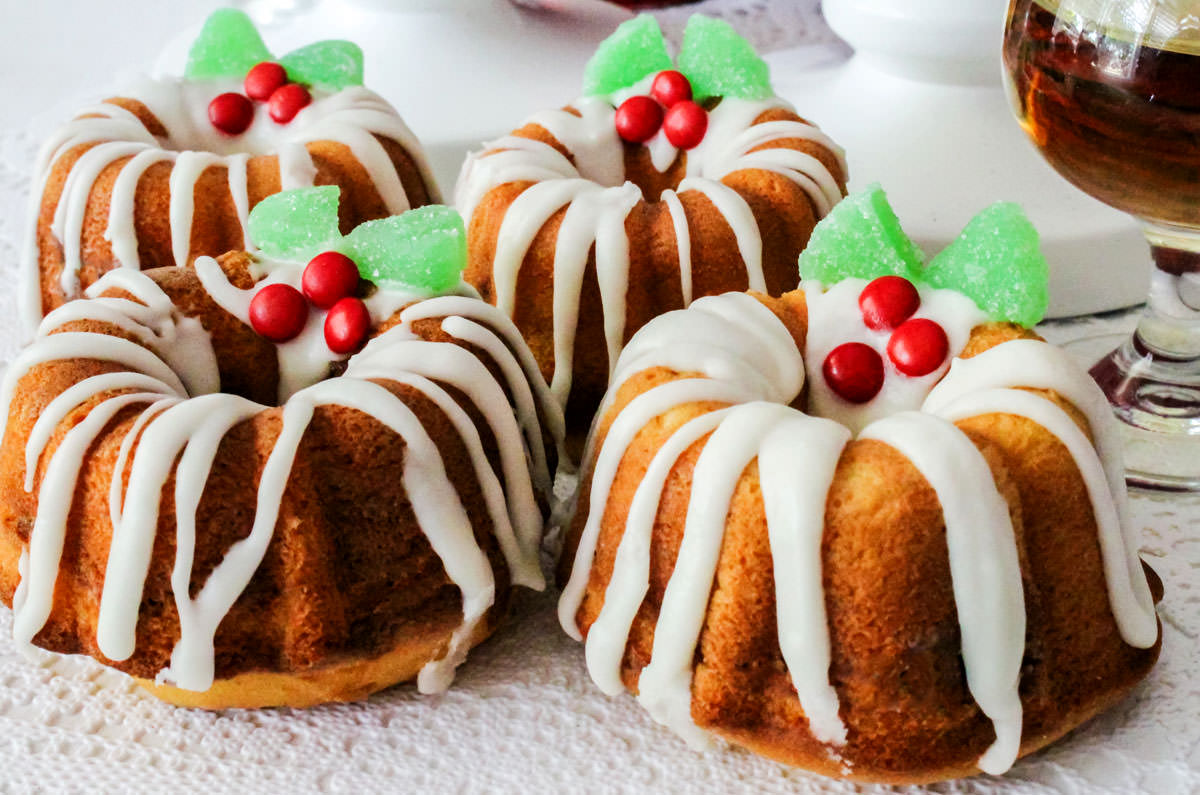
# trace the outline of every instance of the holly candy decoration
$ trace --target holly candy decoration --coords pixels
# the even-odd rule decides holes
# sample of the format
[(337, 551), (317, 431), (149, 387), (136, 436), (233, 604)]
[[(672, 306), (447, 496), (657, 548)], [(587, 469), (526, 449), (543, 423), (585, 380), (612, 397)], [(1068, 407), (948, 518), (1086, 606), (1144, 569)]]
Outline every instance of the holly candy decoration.
[(262, 102), (267, 101), (276, 90), (288, 82), (287, 73), (283, 66), (278, 63), (270, 61), (263, 61), (254, 66), (247, 74), (243, 83), (244, 92), (250, 99)]
[(340, 354), (352, 353), (363, 345), (371, 324), (369, 312), (364, 302), (357, 297), (344, 297), (336, 302), (329, 310), (325, 320), (324, 333), (327, 346), (335, 353)]
[(219, 95), (212, 100), (208, 107), (208, 117), (213, 126), (223, 133), (233, 136), (240, 135), (248, 129), (254, 118), (254, 106), (248, 98), (240, 94), (232, 92), (228, 92)]
[(640, 95), (631, 97), (621, 104), (616, 112), (614, 121), (618, 134), (623, 140), (633, 143), (643, 143), (656, 135), (663, 123), (664, 113), (662, 107), (652, 98)]
[(754, 51), (753, 47), (725, 22), (696, 14), (688, 20), (676, 66), (672, 63), (659, 25), (653, 16), (643, 14), (620, 25), (613, 34), (600, 44), (584, 71), (583, 90), (584, 96), (609, 96), (635, 85), (648, 76), (657, 72), (677, 74), (688, 81), (685, 95), (680, 84), (672, 88), (652, 89), (652, 96), (667, 108), (679, 101), (695, 97), (701, 100), (717, 96), (750, 99), (762, 99), (773, 95), (767, 65)]
[(865, 324), (870, 328), (876, 330), (894, 329), (914, 314), (920, 305), (920, 297), (916, 288), (908, 280), (898, 276), (884, 276), (874, 280), (865, 287), (859, 298), (859, 304)]
[(693, 101), (685, 100), (676, 103), (668, 109), (663, 122), (664, 133), (671, 144), (680, 149), (692, 149), (702, 141), (707, 130), (708, 122), (707, 112)]
[(944, 329), (935, 321), (925, 318), (906, 320), (894, 331), (889, 340), (887, 350), (889, 358), (898, 370), (905, 375), (915, 377), (927, 375), (938, 369), (946, 359), (949, 351), (949, 342)]
[(267, 339), (277, 343), (285, 342), (294, 338), (304, 329), (308, 316), (308, 305), (303, 295), (292, 286), (280, 283), (273, 283), (261, 288), (252, 298), (249, 308), (249, 317), (251, 325), (256, 332)]
[(799, 266), (802, 279), (830, 286), (846, 278), (876, 279), (891, 275), (902, 277), (915, 285), (924, 283), (936, 288), (953, 289), (969, 297), (991, 320), (1031, 327), (1043, 318), (1048, 301), (1048, 266), (1039, 249), (1038, 234), (1017, 204), (999, 203), (980, 212), (967, 224), (960, 236), (925, 267), (921, 250), (904, 233), (881, 187), (874, 185), (841, 201), (815, 228), (805, 251), (800, 255)]
[(307, 265), (302, 276), (302, 292), (309, 301), (318, 308), (327, 309), (345, 297), (353, 295), (359, 285), (360, 277), (357, 267), (351, 259), (336, 251), (328, 251), (317, 255)]
[(332, 250), (341, 239), (338, 222), (339, 189), (335, 186), (322, 186), (280, 192), (264, 199), (251, 210), (247, 223), (250, 238), (260, 250), (269, 256), (283, 260), (304, 261), (323, 251)]
[(272, 93), (268, 102), (268, 112), (272, 119), (279, 124), (285, 124), (291, 121), (305, 107), (311, 103), (311, 96), (307, 89), (296, 83), (290, 83), (282, 86)]
[(669, 70), (658, 73), (651, 86), (651, 96), (665, 108), (669, 108), (679, 102), (693, 99), (691, 83), (680, 71)]
[(827, 356), (823, 364), (823, 374), (831, 389), (842, 398), (852, 403), (866, 403), (876, 396), (882, 387), (884, 379), (884, 369), (882, 359), (877, 351), (864, 343), (850, 342), (835, 347)]

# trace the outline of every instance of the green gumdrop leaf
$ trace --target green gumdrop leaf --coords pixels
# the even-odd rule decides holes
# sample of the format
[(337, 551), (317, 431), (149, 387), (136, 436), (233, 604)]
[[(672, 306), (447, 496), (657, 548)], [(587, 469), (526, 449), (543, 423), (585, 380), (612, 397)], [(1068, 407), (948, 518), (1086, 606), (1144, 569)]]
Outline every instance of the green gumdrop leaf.
[(337, 91), (353, 85), (363, 85), (363, 53), (357, 44), (343, 40), (324, 40), (299, 48), (282, 57), (279, 62), (285, 69), (290, 80), (324, 90)]
[(456, 286), (466, 265), (467, 251), (465, 226), (461, 215), (452, 208), (438, 205), (429, 205), (395, 216), (361, 224), (344, 238), (339, 250), (355, 262), (362, 277), (384, 288), (415, 288), (440, 293)]
[(887, 275), (899, 275), (911, 281), (919, 279), (924, 255), (904, 232), (882, 188), (877, 184), (844, 199), (816, 226), (807, 247), (800, 256), (799, 264), (802, 279), (830, 286), (846, 278), (856, 277), (869, 280)]
[(922, 276), (933, 287), (954, 289), (967, 295), (993, 320), (1013, 322), (1031, 328), (1044, 317), (1048, 303), (1048, 265), (1040, 250), (1038, 233), (1019, 205), (1012, 203), (997, 203), (977, 214), (964, 228), (959, 237), (932, 260)]
[(689, 20), (685, 29), (677, 67), (690, 79), (695, 98), (699, 101), (711, 97), (734, 97), (748, 99), (763, 99), (773, 95), (767, 64), (759, 57), (750, 43), (738, 34), (728, 22), (695, 14)]
[(263, 61), (272, 60), (272, 56), (250, 18), (242, 11), (230, 8), (215, 10), (207, 19), (198, 37), (190, 49), (184, 76), (189, 79), (210, 79), (228, 77), (243, 78), (252, 67)]
[(269, 196), (257, 204), (249, 214), (248, 229), (250, 238), (261, 251), (271, 257), (294, 261), (304, 261), (316, 254), (334, 247), (340, 237), (338, 218), (339, 188), (335, 186), (324, 186), (285, 191)]
[(583, 82), (584, 96), (608, 95), (633, 85), (651, 73), (674, 68), (658, 23), (654, 17), (644, 14), (620, 24), (614, 33), (601, 43), (585, 68)]

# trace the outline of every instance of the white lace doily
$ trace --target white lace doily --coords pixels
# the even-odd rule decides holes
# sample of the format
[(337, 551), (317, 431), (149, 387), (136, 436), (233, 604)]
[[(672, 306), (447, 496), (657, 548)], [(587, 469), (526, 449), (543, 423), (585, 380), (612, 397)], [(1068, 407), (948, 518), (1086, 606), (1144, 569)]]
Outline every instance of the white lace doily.
[[(561, 792), (812, 793), (881, 793), (889, 789), (832, 782), (735, 750), (698, 754), (650, 718), (631, 697), (605, 698), (587, 677), (581, 647), (566, 637), (556, 624), (553, 595), (521, 594), (510, 621), (462, 667), (452, 691), (437, 697), (419, 696), (411, 686), (395, 688), (364, 703), (307, 710), (208, 713), (171, 708), (146, 695), (126, 678), (88, 660), (45, 656), (37, 662), (22, 658), (11, 643), (11, 614), (0, 607), (0, 791), (213, 792)], [(1145, 793), (1181, 795), (1200, 791), (1200, 500), (1138, 496), (1133, 503), (1144, 555), (1165, 580), (1163, 657), (1147, 681), (1125, 702), (1042, 753), (1021, 762), (1005, 778), (982, 777), (930, 787), (929, 792), (992, 795), (1027, 793)], [(13, 297), (35, 136), (28, 129), (0, 129), (0, 279), (11, 288), (0, 293), (0, 359), (8, 361), (18, 348)], [(1048, 325), (1043, 331), (1055, 341), (1129, 327), (1130, 315)], [(662, 13), (668, 29), (678, 15), (718, 7), (783, 9), (788, 3), (763, 0), (710, 1)]]

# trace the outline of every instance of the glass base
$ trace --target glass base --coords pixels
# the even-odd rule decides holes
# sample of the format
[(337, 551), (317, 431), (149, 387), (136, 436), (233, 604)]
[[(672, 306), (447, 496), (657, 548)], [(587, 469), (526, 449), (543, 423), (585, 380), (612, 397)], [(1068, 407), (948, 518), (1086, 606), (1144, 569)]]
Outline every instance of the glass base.
[(1112, 334), (1080, 339), (1062, 347), (1087, 368), (1106, 394), (1121, 425), (1124, 442), (1127, 482), (1131, 487), (1171, 492), (1200, 492), (1200, 381), (1195, 374), (1195, 361), (1177, 362), (1152, 355), (1129, 334)]

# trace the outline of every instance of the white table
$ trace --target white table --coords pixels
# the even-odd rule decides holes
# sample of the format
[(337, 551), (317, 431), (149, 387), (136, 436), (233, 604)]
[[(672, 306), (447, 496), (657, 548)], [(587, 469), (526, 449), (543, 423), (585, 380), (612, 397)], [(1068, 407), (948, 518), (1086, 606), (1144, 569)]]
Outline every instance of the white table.
[[(399, 687), (363, 703), (301, 711), (279, 710), (214, 714), (172, 709), (145, 695), (124, 677), (85, 660), (46, 657), (35, 664), (20, 658), (10, 640), (11, 616), (0, 610), (0, 791), (308, 791), (533, 792), (843, 793), (884, 791), (827, 781), (735, 750), (697, 754), (647, 716), (629, 697), (602, 696), (586, 676), (581, 649), (557, 629), (551, 595), (524, 594), (511, 621), (464, 665), (453, 689), (442, 697), (420, 697), (412, 687)], [(930, 791), (973, 793), (1186, 793), (1200, 791), (1200, 576), (1200, 504), (1193, 500), (1138, 497), (1134, 508), (1144, 553), (1166, 581), (1164, 657), (1149, 679), (1124, 703), (1047, 751), (1019, 764), (1003, 780), (985, 777), (935, 787)], [(164, 42), (202, 19), (215, 2), (177, 4), (144, 0), (61, 4), (0, 0), (0, 67), (6, 100), (0, 104), (0, 275), (10, 287), (0, 293), (0, 359), (9, 360), (18, 346), (12, 324), (16, 251), (24, 220), (31, 152), (41, 134), (111, 83), (119, 70), (153, 62)], [(1131, 314), (1045, 326), (1044, 333), (1055, 341), (1132, 326)], [(494, 120), (496, 132), (516, 120)]]

